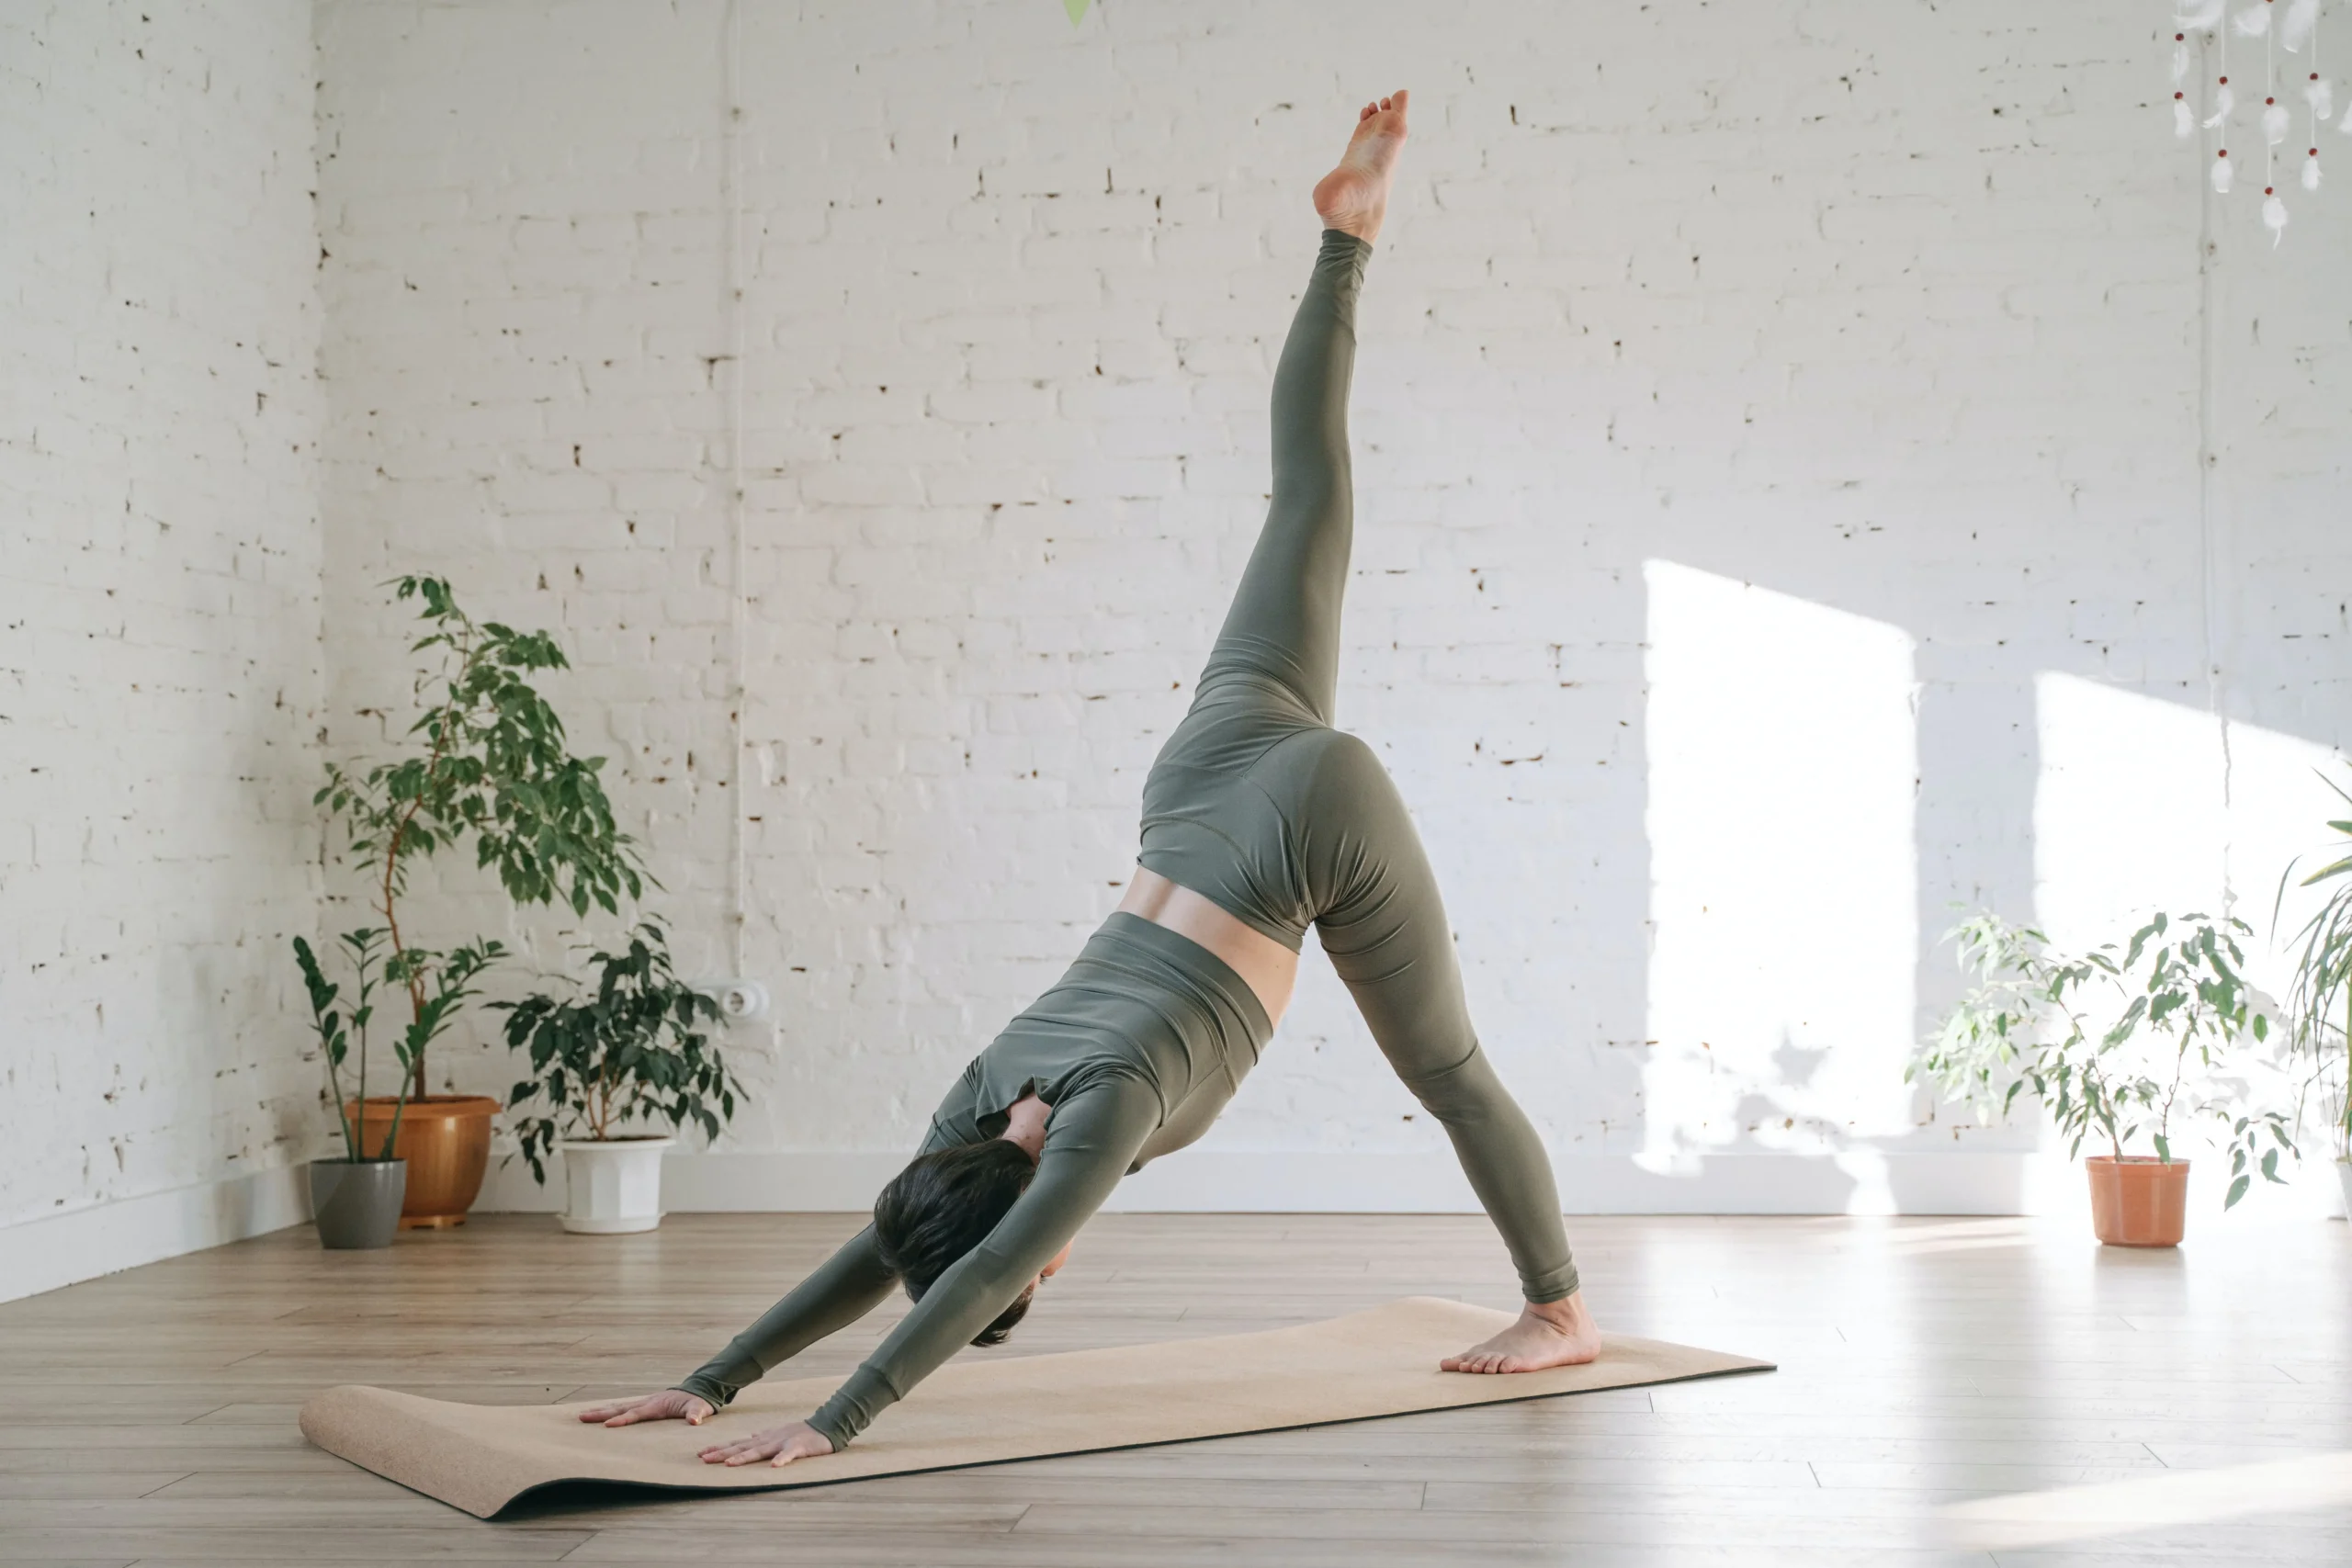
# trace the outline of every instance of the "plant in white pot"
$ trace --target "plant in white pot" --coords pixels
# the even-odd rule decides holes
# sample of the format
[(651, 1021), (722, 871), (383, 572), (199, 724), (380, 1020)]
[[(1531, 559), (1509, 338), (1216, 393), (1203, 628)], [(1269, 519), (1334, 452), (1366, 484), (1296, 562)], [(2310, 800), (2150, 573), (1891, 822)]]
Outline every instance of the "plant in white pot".
[(733, 1116), (740, 1088), (704, 1028), (722, 1017), (716, 1000), (675, 976), (662, 924), (649, 918), (633, 931), (624, 952), (595, 951), (590, 960), (592, 982), (567, 998), (537, 993), (518, 1002), (492, 1004), (510, 1010), (504, 1032), (510, 1048), (527, 1051), (532, 1076), (514, 1085), (509, 1110), (531, 1104), (536, 1112), (514, 1124), (521, 1154), (543, 1185), (548, 1155), (561, 1150), (568, 1191), (560, 1223), (567, 1231), (605, 1234), (649, 1230), (660, 1224), (661, 1156), (677, 1140), (668, 1133), (635, 1129), (665, 1122), (673, 1132), (694, 1122), (710, 1139)]
[[(2290, 1068), (2263, 1050), (2273, 1043), (2269, 1003), (2244, 978), (2243, 920), (2155, 915), (2133, 934), (2124, 951), (2108, 943), (2075, 957), (2058, 953), (2041, 932), (1981, 912), (1949, 933), (1977, 983), (1920, 1051), (1905, 1076), (1927, 1075), (1946, 1100), (1970, 1103), (1984, 1122), (2003, 1119), (2027, 1089), (2048, 1108), (2075, 1158), (2093, 1137), (2109, 1147), (2087, 1161), (2095, 1233), (2109, 1245), (2172, 1247), (2181, 1238), (2188, 1161), (2175, 1154), (2174, 1141), (2192, 1121), (2218, 1122), (2233, 1160), (2224, 1209), (2244, 1199), (2256, 1172), (2276, 1183), (2280, 1155), (2295, 1157), (2295, 1112), (2301, 1100)], [(2126, 1152), (2143, 1136), (2154, 1156)]]
[[(2289, 998), (2296, 1043), (2312, 1059), (2328, 1118), (2347, 1219), (2352, 1217), (2352, 819), (2336, 819), (2327, 825), (2345, 839), (2330, 850), (2331, 863), (2300, 880), (2301, 887), (2330, 885), (2327, 898), (2299, 932), (2300, 950)], [(2273, 919), (2284, 905), (2288, 884), (2300, 861), (2283, 875)], [(2329, 784), (2351, 806), (2352, 795), (2329, 780)]]

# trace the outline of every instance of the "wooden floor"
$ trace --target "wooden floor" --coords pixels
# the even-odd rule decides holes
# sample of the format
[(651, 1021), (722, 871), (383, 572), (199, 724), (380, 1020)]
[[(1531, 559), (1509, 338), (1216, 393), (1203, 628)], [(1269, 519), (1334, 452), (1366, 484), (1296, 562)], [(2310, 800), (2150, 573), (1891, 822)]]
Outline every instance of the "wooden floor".
[[(546, 1217), (494, 1216), (371, 1254), (326, 1254), (300, 1228), (0, 1307), (0, 1562), (719, 1562), (943, 1564), (1551, 1564), (2352, 1563), (2352, 1502), (2314, 1493), (2308, 1456), (2352, 1451), (2352, 1241), (2342, 1223), (2256, 1232), (2200, 1213), (2191, 1247), (2172, 1254), (2100, 1250), (2071, 1224), (2005, 1220), (1621, 1219), (1574, 1222), (1588, 1293), (1608, 1327), (1775, 1358), (1777, 1373), (759, 1496), (562, 1500), (486, 1524), (308, 1448), (293, 1424), (298, 1404), (324, 1385), (356, 1381), (474, 1402), (549, 1402), (663, 1386), (695, 1364), (854, 1226), (847, 1216), (677, 1216), (643, 1237), (566, 1237)], [(1102, 1216), (1004, 1355), (1236, 1331), (1326, 1316), (1411, 1292), (1510, 1304), (1506, 1263), (1483, 1220), (1448, 1217)], [(805, 1359), (810, 1375), (845, 1371), (897, 1314), (896, 1306)], [(1972, 1518), (1969, 1500), (2020, 1495), (1999, 1523)]]

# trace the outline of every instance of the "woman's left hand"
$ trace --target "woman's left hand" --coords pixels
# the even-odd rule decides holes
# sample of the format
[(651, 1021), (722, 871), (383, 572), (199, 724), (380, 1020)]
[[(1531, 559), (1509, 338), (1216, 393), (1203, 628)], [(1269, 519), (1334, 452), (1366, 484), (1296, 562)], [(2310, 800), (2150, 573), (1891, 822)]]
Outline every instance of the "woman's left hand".
[(699, 1451), (702, 1461), (737, 1466), (765, 1460), (779, 1467), (797, 1460), (831, 1454), (834, 1450), (829, 1438), (804, 1421), (795, 1421), (727, 1443), (714, 1445)]

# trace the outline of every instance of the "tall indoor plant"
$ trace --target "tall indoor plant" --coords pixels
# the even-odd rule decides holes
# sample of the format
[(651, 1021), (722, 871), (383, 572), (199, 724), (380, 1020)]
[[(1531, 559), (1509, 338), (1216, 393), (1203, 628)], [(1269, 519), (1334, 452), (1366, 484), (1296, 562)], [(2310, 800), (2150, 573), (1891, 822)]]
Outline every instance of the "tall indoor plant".
[[(2190, 1121), (2213, 1120), (2224, 1126), (2233, 1166), (2224, 1209), (2245, 1197), (2256, 1173), (2276, 1183), (2279, 1156), (2295, 1156), (2293, 1114), (2246, 1091), (2258, 1066), (2253, 1049), (2270, 1039), (2270, 1010), (2244, 976), (2245, 921), (2157, 914), (2134, 932), (2123, 952), (2108, 943), (2074, 957), (2057, 952), (2042, 933), (1981, 912), (1950, 933), (1976, 984), (1921, 1050), (1905, 1076), (1926, 1075), (1947, 1100), (1967, 1101), (1986, 1121), (2005, 1118), (2026, 1089), (2047, 1107), (2075, 1158), (2094, 1138), (2109, 1151), (2087, 1160), (2096, 1230), (2102, 1241), (2124, 1245), (2174, 1245), (2180, 1238), (2188, 1161), (2175, 1156), (2174, 1140)], [(2153, 1156), (2127, 1152), (2144, 1137)]]
[[(476, 866), (494, 868), (504, 892), (519, 906), (561, 903), (582, 915), (594, 905), (616, 914), (618, 900), (642, 891), (641, 863), (629, 838), (618, 830), (598, 775), (605, 759), (572, 755), (560, 717), (532, 683), (535, 674), (569, 666), (551, 635), (472, 620), (441, 578), (411, 575), (395, 580), (395, 602), (415, 602), (424, 630), (410, 651), (432, 656), (413, 684), (424, 710), (406, 730), (412, 754), (370, 765), (332, 765), (315, 798), (343, 832), (339, 859), (360, 873), (380, 927), (382, 984), (405, 997), (409, 1016), (401, 1096), (360, 1100), (357, 1122), (410, 1162), (403, 1224), (459, 1224), (480, 1189), (498, 1101), (484, 1096), (433, 1096), (428, 1089), (427, 1050), (473, 993), (466, 983), (505, 951), (485, 938), (442, 951), (423, 945), (401, 924), (402, 901), (414, 863), (471, 840)], [(347, 961), (359, 952), (344, 939)]]
[[(2329, 820), (2327, 826), (2343, 838), (2330, 852), (2330, 863), (2299, 880), (2299, 886), (2328, 886), (2327, 897), (2299, 931), (2297, 964), (2290, 985), (2290, 1006), (2297, 1044), (2310, 1058), (2329, 1111), (2330, 1135), (2347, 1215), (2352, 1217), (2352, 818)], [(2288, 884), (2301, 863), (2298, 861), (2282, 877), (2273, 921), (2284, 906)], [(2330, 787), (2350, 806), (2352, 795), (2330, 780)]]
[(629, 1131), (637, 1125), (665, 1123), (674, 1132), (692, 1122), (712, 1138), (733, 1115), (740, 1089), (705, 1030), (722, 1017), (716, 1000), (677, 978), (662, 923), (650, 918), (639, 924), (621, 952), (595, 951), (589, 961), (592, 982), (563, 996), (537, 993), (518, 1002), (491, 1004), (510, 1010), (504, 1032), (510, 1047), (527, 1052), (531, 1075), (514, 1085), (508, 1106), (536, 1111), (515, 1125), (520, 1153), (544, 1186), (547, 1156), (560, 1148), (564, 1158), (568, 1198), (560, 1221), (566, 1230), (603, 1234), (650, 1229), (659, 1224), (661, 1156), (676, 1140), (666, 1133)]

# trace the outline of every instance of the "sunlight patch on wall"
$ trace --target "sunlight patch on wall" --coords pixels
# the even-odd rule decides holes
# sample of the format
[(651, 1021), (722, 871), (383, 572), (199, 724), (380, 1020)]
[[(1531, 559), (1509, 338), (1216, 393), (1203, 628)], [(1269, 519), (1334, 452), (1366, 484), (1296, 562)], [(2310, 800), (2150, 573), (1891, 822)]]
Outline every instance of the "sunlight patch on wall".
[(1647, 828), (1654, 881), (1643, 1163), (1655, 1170), (1690, 1169), (1712, 1149), (1785, 1150), (1834, 1156), (1856, 1183), (1851, 1207), (1880, 1213), (1891, 1206), (1878, 1156), (1855, 1143), (1909, 1132), (1911, 1095), (1901, 1077), (1915, 1031), (1917, 704), (1912, 640), (1898, 627), (1665, 561), (1647, 561)]
[(2058, 944), (2069, 950), (2124, 940), (2151, 909), (2218, 914), (2222, 908), (2224, 812), (2220, 729), (2211, 716), (2177, 704), (2065, 674), (2045, 673), (2035, 680), (2040, 766), (2034, 805), (2035, 920)]

